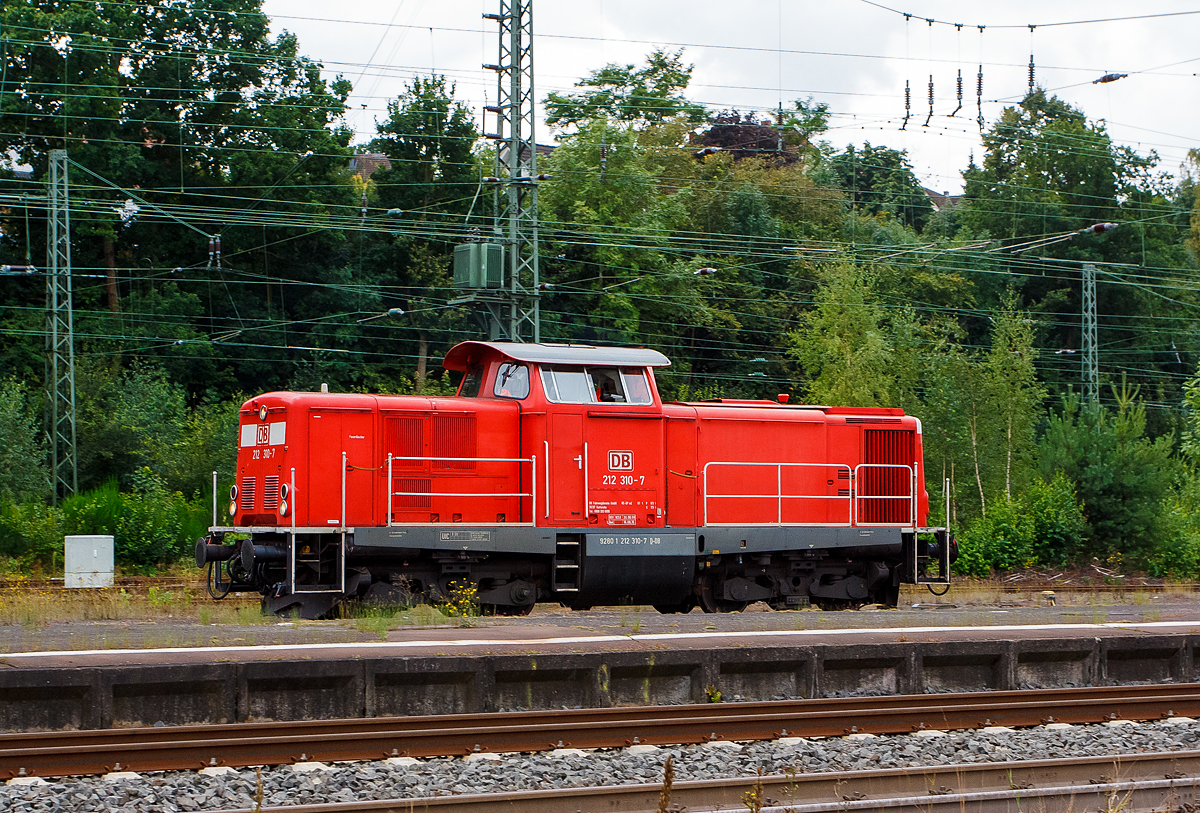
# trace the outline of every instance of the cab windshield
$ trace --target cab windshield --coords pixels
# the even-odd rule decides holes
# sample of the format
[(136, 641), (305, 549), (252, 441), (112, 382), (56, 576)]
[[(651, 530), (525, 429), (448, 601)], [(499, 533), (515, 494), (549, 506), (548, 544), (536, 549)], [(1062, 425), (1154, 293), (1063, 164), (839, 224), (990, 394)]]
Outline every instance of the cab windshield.
[(494, 395), (505, 398), (523, 399), (528, 396), (530, 389), (529, 373), (526, 365), (513, 362), (506, 362), (499, 365), (493, 391)]

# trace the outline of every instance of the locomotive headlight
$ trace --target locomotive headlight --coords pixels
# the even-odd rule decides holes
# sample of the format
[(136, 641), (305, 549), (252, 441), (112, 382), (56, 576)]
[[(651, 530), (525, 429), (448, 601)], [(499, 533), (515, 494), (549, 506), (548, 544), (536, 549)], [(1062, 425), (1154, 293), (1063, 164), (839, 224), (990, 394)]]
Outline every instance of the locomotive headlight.
[(287, 516), (289, 507), (286, 500), (280, 501), (279, 512), (280, 516)]
[(231, 501), (228, 508), (228, 512), (231, 518), (236, 514), (237, 509), (237, 505), (236, 501)]
[(289, 485), (285, 483), (280, 486), (280, 499), (286, 501), (290, 493)]
[(268, 407), (264, 404), (259, 406), (258, 412), (258, 416), (261, 421), (265, 421), (268, 414)]
[(231, 486), (229, 492), (231, 502), (237, 500), (238, 490), (236, 484)]

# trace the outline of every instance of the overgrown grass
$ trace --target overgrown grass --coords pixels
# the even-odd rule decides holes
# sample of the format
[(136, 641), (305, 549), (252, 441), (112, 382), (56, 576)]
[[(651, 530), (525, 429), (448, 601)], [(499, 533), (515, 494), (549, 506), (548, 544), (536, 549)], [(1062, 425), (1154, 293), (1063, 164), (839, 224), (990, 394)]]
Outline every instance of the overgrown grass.
[(411, 607), (402, 607), (359, 604), (354, 606), (347, 611), (343, 621), (354, 626), (358, 631), (376, 635), (382, 640), (386, 640), (389, 631), (406, 627), (432, 627), (448, 625), (452, 619), (435, 606), (421, 604)]

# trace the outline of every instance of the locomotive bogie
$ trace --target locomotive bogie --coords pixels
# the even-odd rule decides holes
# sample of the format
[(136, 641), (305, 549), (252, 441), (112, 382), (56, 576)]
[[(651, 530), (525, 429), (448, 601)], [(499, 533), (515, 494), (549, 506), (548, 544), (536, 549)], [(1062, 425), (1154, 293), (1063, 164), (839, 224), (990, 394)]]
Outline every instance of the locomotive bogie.
[[(896, 601), (900, 581), (919, 581), (927, 570), (944, 576), (948, 566), (924, 566), (950, 549), (943, 529), (926, 529), (928, 498), (923, 487), (920, 422), (898, 410), (813, 407), (764, 401), (660, 402), (653, 371), (669, 362), (659, 353), (641, 349), (467, 342), (452, 349), (444, 364), (465, 374), (456, 397), (270, 392), (243, 405), (230, 525), (218, 526), (197, 547), (197, 563), (225, 569), (229, 584), (261, 591), (267, 611), (322, 615), (349, 598), (391, 602), (446, 601), (456, 586), (471, 585), (480, 604), (499, 612), (524, 613), (537, 601), (551, 600), (578, 607), (622, 602), (654, 605), (668, 611), (726, 611), (760, 600), (778, 608)], [(943, 541), (917, 544), (919, 534), (930, 531)]]

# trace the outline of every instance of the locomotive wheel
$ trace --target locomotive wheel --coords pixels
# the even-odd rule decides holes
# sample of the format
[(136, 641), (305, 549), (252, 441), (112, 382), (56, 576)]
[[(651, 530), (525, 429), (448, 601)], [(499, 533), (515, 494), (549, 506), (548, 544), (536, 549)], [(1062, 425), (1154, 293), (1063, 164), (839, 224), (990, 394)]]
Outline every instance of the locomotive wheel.
[(721, 613), (740, 612), (748, 606), (750, 602), (730, 600), (717, 597), (715, 579), (706, 578), (701, 583), (698, 599), (698, 603), (705, 613)]

